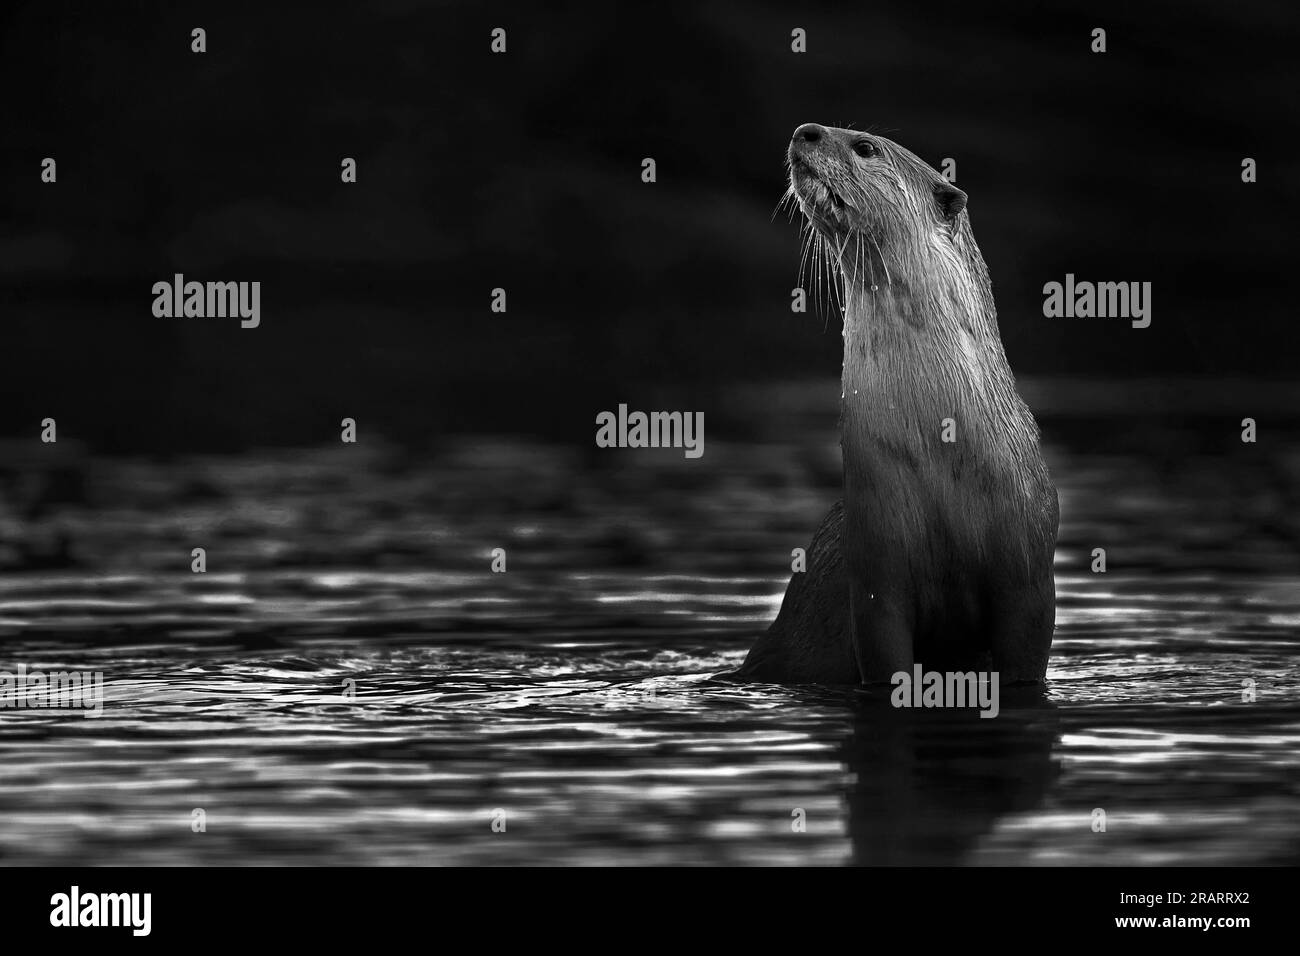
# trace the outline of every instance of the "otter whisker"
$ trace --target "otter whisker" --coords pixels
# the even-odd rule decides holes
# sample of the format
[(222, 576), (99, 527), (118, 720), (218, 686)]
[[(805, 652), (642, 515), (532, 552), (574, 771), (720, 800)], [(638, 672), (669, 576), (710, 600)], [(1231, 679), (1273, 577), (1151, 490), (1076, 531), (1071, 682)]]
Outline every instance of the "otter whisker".
[(778, 201), (773, 210), (769, 221), (774, 221), (778, 213), (784, 205), (787, 210), (787, 221), (792, 221), (797, 205), (797, 196), (792, 182)]
[(879, 246), (879, 245), (871, 235), (868, 236), (876, 246), (877, 252), (887, 277), (887, 284), (892, 287), (892, 277), (889, 271), (887, 263)]
[(816, 232), (809, 224), (805, 223), (803, 230), (801, 251), (798, 274), (801, 287), (807, 288), (807, 281), (810, 275), (811, 259), (816, 239)]

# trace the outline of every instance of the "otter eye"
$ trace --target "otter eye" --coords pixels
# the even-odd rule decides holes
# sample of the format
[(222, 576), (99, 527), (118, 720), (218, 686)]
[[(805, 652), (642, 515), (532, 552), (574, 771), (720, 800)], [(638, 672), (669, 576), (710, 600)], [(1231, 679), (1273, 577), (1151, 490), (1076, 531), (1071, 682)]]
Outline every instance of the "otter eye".
[(879, 151), (875, 145), (868, 141), (864, 140), (859, 140), (853, 146), (854, 151), (859, 157), (868, 158), (878, 155)]

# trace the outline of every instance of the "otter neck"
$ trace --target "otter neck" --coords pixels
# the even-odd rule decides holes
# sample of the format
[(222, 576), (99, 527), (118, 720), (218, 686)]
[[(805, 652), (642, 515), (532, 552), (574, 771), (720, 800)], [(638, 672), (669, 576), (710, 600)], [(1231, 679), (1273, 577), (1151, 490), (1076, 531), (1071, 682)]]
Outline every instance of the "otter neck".
[(935, 261), (914, 263), (912, 267), (862, 255), (855, 270), (844, 268), (844, 358), (842, 378), (843, 444), (846, 466), (866, 464), (884, 449), (914, 461), (932, 460), (938, 455), (976, 460), (979, 465), (998, 472), (1017, 471), (1023, 462), (1036, 459), (1036, 429), (1015, 392), (1014, 381), (999, 339), (986, 278), (972, 272), (951, 248), (936, 247)]

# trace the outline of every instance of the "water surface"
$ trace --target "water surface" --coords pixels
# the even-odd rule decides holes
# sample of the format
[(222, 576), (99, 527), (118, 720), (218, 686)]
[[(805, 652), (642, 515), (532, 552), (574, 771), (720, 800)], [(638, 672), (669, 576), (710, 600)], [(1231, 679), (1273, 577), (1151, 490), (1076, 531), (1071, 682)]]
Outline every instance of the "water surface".
[[(1063, 387), (1035, 392), (1062, 507), (1058, 626), (1047, 694), (1003, 694), (1001, 715), (892, 710), (880, 694), (852, 689), (731, 684), (713, 677), (735, 666), (778, 607), (791, 560), (837, 495), (836, 385), (741, 390), (730, 399), (767, 426), (746, 438), (711, 437), (699, 462), (670, 451), (607, 452), (497, 437), (455, 438), (421, 455), (377, 444), (163, 461), (54, 457), (8, 448), (0, 530), (0, 670), (83, 668), (105, 672), (107, 702), (100, 719), (65, 710), (0, 711), (0, 862), (11, 864), (957, 863), (1078, 865), (1262, 864), (1300, 861), (1300, 682), (1295, 653), (1300, 620), (1300, 449), (1295, 429), (1272, 432), (1269, 446), (1242, 446), (1227, 422), (1156, 419), (1113, 407), (1082, 418)], [(208, 572), (191, 573), (191, 548), (206, 548)], [(506, 549), (507, 573), (490, 572), (492, 549)], [(1107, 549), (1107, 573), (1089, 570), (1096, 547)], [(1096, 808), (1107, 812), (1104, 834), (1091, 827)], [(505, 810), (505, 832), (492, 830), (494, 811)]]

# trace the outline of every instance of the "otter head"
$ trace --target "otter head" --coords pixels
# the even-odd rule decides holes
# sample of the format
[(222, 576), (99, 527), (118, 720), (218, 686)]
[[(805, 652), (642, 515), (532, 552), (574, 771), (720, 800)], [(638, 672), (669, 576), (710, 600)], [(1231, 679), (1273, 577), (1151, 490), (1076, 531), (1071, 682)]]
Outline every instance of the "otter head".
[(808, 123), (796, 128), (788, 149), (790, 191), (817, 236), (825, 239), (849, 282), (866, 275), (858, 266), (874, 264), (887, 270), (908, 264), (925, 269), (938, 249), (934, 239), (951, 243), (966, 226), (964, 212), (967, 196), (911, 152), (882, 136)]

